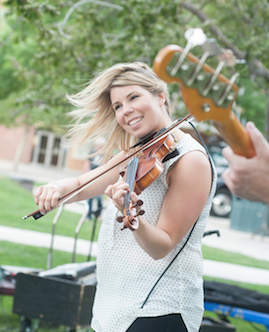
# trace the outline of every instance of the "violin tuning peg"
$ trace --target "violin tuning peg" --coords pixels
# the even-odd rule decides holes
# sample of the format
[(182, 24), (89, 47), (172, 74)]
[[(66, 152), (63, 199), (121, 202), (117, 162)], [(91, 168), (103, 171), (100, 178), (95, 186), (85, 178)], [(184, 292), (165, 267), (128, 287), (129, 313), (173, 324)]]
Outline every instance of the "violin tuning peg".
[(132, 208), (133, 206), (133, 208), (138, 206), (142, 206), (143, 204), (143, 202), (140, 198), (138, 201), (137, 199), (137, 202), (133, 204)]
[(118, 216), (116, 219), (117, 221), (121, 223), (122, 222), (123, 222), (124, 217), (122, 216)]
[(145, 213), (145, 211), (144, 210), (140, 210), (138, 214), (139, 215), (144, 215)]
[(137, 215), (134, 217), (136, 217), (140, 215), (140, 216), (146, 213), (145, 212), (144, 210), (139, 210), (141, 211), (138, 211)]

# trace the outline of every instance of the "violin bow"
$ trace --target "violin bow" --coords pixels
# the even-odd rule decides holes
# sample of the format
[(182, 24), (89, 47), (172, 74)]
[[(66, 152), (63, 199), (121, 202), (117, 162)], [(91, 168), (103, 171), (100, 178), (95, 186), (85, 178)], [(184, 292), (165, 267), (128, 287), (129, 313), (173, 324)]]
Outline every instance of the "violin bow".
[(204, 62), (210, 54), (207, 50), (200, 59), (189, 53), (189, 49), (184, 49), (177, 45), (168, 45), (159, 51), (155, 58), (153, 68), (156, 74), (163, 80), (168, 83), (177, 83), (181, 91), (183, 99), (188, 110), (194, 117), (197, 121), (210, 120), (219, 132), (228, 145), (230, 145), (234, 153), (250, 158), (256, 155), (255, 151), (251, 143), (248, 133), (232, 111), (232, 105), (238, 94), (238, 87), (234, 84), (238, 74), (234, 74), (230, 80), (223, 76), (220, 72), (224, 65), (229, 65), (231, 54), (221, 54), (228, 59), (221, 58), (216, 71)]
[[(64, 195), (59, 199), (59, 203), (54, 209), (58, 208), (60, 204), (64, 204), (82, 191), (86, 189), (88, 186), (99, 178), (120, 165), (124, 163), (133, 157), (163, 138), (168, 134), (174, 129), (179, 126), (186, 121), (190, 121), (194, 118), (190, 113), (181, 119), (174, 120), (171, 125), (161, 132), (158, 136), (154, 137), (146, 143), (140, 147), (134, 148), (134, 152), (132, 152), (127, 156), (104, 171), (94, 177), (88, 181), (69, 192)], [(35, 211), (21, 218), (24, 220), (28, 219), (30, 217), (37, 219), (44, 216), (39, 210), (35, 210)]]

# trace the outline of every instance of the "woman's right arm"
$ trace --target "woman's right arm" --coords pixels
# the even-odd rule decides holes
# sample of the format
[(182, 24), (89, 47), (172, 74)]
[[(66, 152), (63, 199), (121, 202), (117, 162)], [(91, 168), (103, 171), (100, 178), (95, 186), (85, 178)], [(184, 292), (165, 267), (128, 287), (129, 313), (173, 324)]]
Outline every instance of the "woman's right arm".
[[(56, 181), (50, 182), (46, 185), (41, 186), (35, 191), (34, 198), (35, 203), (39, 206), (39, 211), (43, 214), (50, 211), (58, 206), (59, 202), (59, 199), (68, 193), (84, 184), (110, 168), (125, 158), (125, 153), (121, 152), (111, 159), (110, 161), (103, 165), (76, 178), (68, 178)], [(66, 202), (67, 203), (88, 199), (103, 194), (108, 185), (115, 183), (119, 177), (118, 167), (116, 167), (111, 170), (97, 179), (92, 182), (89, 186)]]

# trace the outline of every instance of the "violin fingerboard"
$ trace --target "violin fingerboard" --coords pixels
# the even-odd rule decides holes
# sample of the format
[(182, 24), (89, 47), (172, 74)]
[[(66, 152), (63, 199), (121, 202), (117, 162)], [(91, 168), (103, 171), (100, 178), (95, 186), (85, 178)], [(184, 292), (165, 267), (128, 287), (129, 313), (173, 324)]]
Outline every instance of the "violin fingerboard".
[(124, 207), (128, 210), (129, 205), (130, 201), (130, 197), (131, 193), (132, 192), (134, 187), (136, 174), (138, 166), (139, 158), (140, 157), (135, 157), (131, 159), (131, 160), (128, 164), (127, 172), (126, 177), (126, 182), (128, 183), (130, 190), (125, 196), (124, 201)]

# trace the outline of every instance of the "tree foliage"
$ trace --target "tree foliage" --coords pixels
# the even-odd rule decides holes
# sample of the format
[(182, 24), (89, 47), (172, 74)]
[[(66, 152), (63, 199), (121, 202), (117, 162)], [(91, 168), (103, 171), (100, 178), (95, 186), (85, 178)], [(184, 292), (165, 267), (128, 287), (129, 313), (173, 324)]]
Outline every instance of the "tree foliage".
[(118, 62), (123, 62), (141, 60), (151, 65), (159, 50), (169, 44), (177, 44), (184, 47), (186, 43), (183, 32), (190, 27), (201, 27), (209, 38), (215, 38), (221, 47), (232, 49), (237, 58), (246, 62), (240, 63), (232, 70), (241, 72), (238, 84), (244, 92), (238, 97), (237, 104), (243, 111), (242, 116), (248, 120), (254, 120), (262, 131), (266, 114), (266, 105), (269, 93), (269, 55), (268, 51), (269, 37), (269, 7), (268, 0), (227, 0), (191, 0), (187, 2), (180, 0), (123, 0), (107, 1), (23, 0), (7, 0), (5, 7), (5, 31), (1, 35), (0, 47), (1, 51), (0, 59), (1, 69), (0, 98), (2, 102), (0, 121), (6, 124), (25, 119), (43, 128), (59, 128), (68, 121), (64, 115), (71, 108), (65, 101), (65, 94), (78, 92), (94, 73)]

